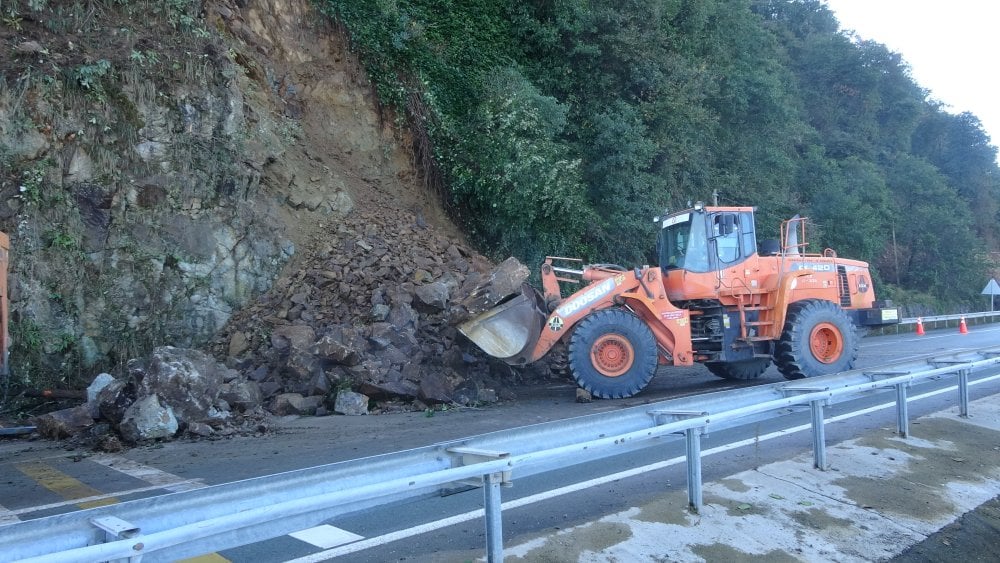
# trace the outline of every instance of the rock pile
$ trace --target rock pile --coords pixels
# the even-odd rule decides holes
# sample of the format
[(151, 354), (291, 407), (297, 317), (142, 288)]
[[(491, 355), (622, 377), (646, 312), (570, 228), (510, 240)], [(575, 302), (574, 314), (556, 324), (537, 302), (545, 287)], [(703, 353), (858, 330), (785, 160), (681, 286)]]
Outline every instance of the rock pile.
[[(513, 397), (511, 368), (486, 356), (457, 332), (455, 325), (471, 313), (461, 303), (496, 276), (489, 262), (470, 249), (427, 226), (417, 212), (384, 208), (371, 211), (357, 210), (308, 247), (313, 250), (256, 302), (233, 317), (211, 350), (215, 356), (259, 385), (266, 408), (277, 414), (312, 414), (324, 408), (353, 414), (429, 408), (438, 403), (479, 404)], [(499, 269), (508, 285), (517, 287), (528, 271), (514, 260)], [(530, 373), (545, 373), (534, 368)]]
[(48, 413), (36, 418), (35, 423), (40, 434), (50, 438), (80, 437), (91, 440), (94, 446), (107, 451), (120, 449), (123, 441), (130, 444), (157, 439), (169, 439), (183, 433), (196, 436), (223, 436), (243, 431), (265, 431), (267, 413), (261, 408), (261, 395), (258, 385), (200, 351), (170, 347), (155, 348), (148, 358), (130, 360), (126, 377), (115, 378), (105, 373), (99, 374), (87, 389), (87, 400), (84, 405)]
[(170, 347), (156, 348), (147, 358), (131, 360), (122, 379), (101, 373), (88, 388), (86, 405), (47, 414), (35, 420), (40, 434), (54, 439), (80, 435), (101, 449), (113, 451), (127, 444), (186, 435), (205, 437), (266, 431), (269, 415), (362, 414), (431, 409), (440, 404), (474, 406), (514, 398), (513, 386), (529, 378), (548, 377), (548, 368), (537, 364), (519, 371), (487, 356), (458, 332), (456, 326), (519, 288), (529, 271), (513, 258), (495, 267), (473, 251), (426, 226), (413, 212), (386, 208), (349, 214), (310, 248), (266, 294), (234, 316), (210, 347), (210, 353)]

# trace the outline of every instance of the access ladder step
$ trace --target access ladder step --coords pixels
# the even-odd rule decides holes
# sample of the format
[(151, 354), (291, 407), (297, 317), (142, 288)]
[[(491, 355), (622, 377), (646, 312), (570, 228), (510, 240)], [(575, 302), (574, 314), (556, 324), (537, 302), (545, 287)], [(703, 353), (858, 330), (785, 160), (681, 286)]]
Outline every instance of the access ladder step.
[(720, 295), (729, 296), (740, 296), (763, 295), (767, 294), (768, 290), (761, 288), (741, 288), (737, 289), (723, 289), (719, 291)]

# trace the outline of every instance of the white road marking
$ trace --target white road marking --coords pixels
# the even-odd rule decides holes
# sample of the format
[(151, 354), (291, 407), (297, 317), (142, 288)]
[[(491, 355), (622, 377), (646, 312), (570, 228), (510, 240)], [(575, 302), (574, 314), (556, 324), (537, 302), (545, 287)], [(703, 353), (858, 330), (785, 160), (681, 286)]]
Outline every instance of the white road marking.
[[(36, 505), (24, 508), (13, 510), (7, 510), (9, 514), (16, 515), (25, 514), (62, 507), (62, 506), (83, 504), (104, 499), (116, 497), (121, 497), (148, 491), (162, 490), (164, 487), (155, 485), (145, 487), (113, 492), (105, 494), (91, 496), (43, 505)], [(200, 488), (206, 485), (191, 481), (192, 488)], [(0, 510), (0, 524), (4, 523), (3, 519), (4, 513)]]
[[(478, 509), (432, 522), (382, 535), (302, 557), (286, 561), (286, 563), (317, 563), (333, 557), (355, 553), (391, 542), (408, 538), (483, 517), (484, 509)], [(686, 462), (684, 455), (663, 461), (601, 477), (596, 478), (522, 498), (502, 503), (502, 511), (525, 506), (575, 492)], [(811, 424), (804, 424), (702, 451), (702, 457), (720, 453), (811, 429)], [(873, 406), (862, 410), (827, 418), (826, 423), (838, 422), (880, 410), (895, 407), (897, 403), (893, 401)], [(910, 403), (946, 393), (958, 391), (955, 385), (908, 398)], [(970, 386), (976, 385), (1000, 379), (1000, 373), (970, 382)]]
[(185, 479), (153, 467), (147, 466), (123, 457), (104, 454), (89, 457), (89, 460), (105, 466), (152, 485), (174, 492), (187, 491), (202, 488), (206, 486), (200, 479)]
[[(902, 342), (915, 342), (920, 341), (954, 337), (953, 333), (936, 335), (930, 334), (922, 336), (915, 336), (910, 338), (900, 339), (895, 339), (890, 342), (881, 342), (865, 343), (864, 346), (866, 348), (882, 346), (895, 346)], [(1000, 331), (1000, 328), (985, 328), (983, 329), (977, 329), (975, 333), (992, 332)]]
[(0, 504), (0, 526), (15, 523), (20, 521), (20, 520), (13, 511), (11, 511)]
[(305, 542), (320, 548), (327, 549), (364, 539), (364, 537), (330, 525), (319, 526), (295, 532), (288, 535)]
[(18, 515), (28, 514), (41, 511), (116, 497), (121, 497), (156, 490), (167, 490), (173, 492), (187, 491), (202, 488), (206, 486), (200, 479), (186, 479), (149, 466), (143, 465), (123, 457), (104, 454), (91, 456), (87, 459), (150, 484), (150, 486), (118, 491), (42, 505), (37, 505), (13, 510), (7, 509), (0, 505), (0, 525), (12, 523), (20, 521)]

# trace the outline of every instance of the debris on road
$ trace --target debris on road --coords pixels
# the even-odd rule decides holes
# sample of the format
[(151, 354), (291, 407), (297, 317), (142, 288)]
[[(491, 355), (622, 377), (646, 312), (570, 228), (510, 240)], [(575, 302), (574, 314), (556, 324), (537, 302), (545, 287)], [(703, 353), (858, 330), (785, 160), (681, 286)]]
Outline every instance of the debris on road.
[(430, 409), (440, 406), (477, 406), (515, 397), (512, 387), (536, 376), (550, 377), (544, 366), (516, 374), (507, 366), (486, 356), (457, 332), (456, 323), (518, 291), (529, 270), (512, 257), (493, 269), (485, 258), (429, 227), (417, 228), (408, 212), (387, 208), (374, 212), (357, 211), (343, 219), (312, 252), (305, 255), (256, 302), (233, 316), (210, 348), (211, 355), (196, 350), (159, 346), (147, 357), (130, 360), (125, 378), (100, 373), (86, 390), (87, 404), (39, 418), (40, 434), (54, 438), (77, 436), (116, 448), (121, 445), (107, 438), (111, 433), (129, 444), (178, 436), (211, 437), (240, 432), (259, 432), (260, 421), (268, 416), (343, 414), (348, 415)]

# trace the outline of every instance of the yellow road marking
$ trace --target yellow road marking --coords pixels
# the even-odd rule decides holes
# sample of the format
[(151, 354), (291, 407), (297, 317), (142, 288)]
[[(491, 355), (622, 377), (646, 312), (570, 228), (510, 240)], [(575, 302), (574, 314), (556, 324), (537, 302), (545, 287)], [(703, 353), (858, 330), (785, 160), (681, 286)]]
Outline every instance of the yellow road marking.
[[(38, 462), (22, 464), (17, 464), (15, 468), (42, 486), (68, 500), (102, 496), (103, 493), (68, 475), (48, 465)], [(180, 560), (186, 563), (231, 563), (229, 560), (215, 553), (211, 553), (188, 559)], [(77, 504), (82, 509), (116, 504), (120, 501), (114, 496)]]
[[(16, 465), (17, 469), (42, 486), (67, 500), (79, 499), (97, 496), (101, 496), (102, 492), (97, 490), (62, 472), (46, 464), (35, 462)], [(78, 504), (79, 508), (89, 508), (114, 504), (120, 502), (114, 497), (110, 497)]]
[(231, 561), (216, 553), (212, 553), (191, 558), (179, 560), (175, 563), (231, 563)]

